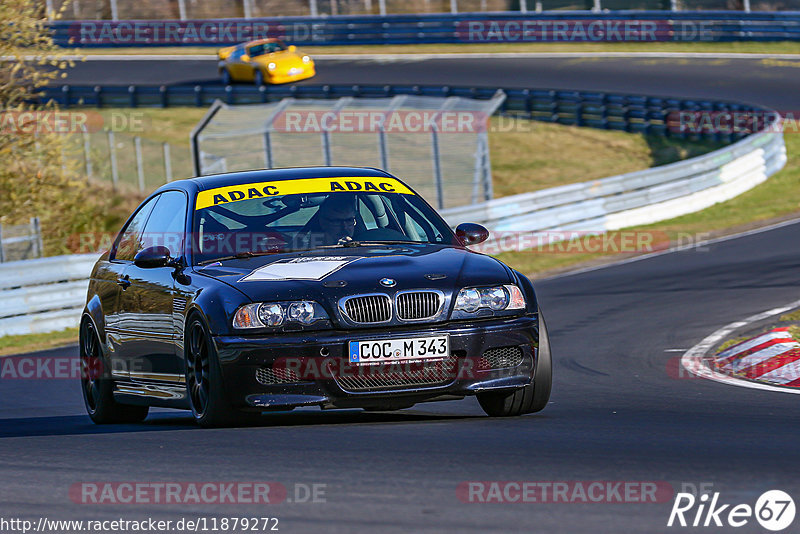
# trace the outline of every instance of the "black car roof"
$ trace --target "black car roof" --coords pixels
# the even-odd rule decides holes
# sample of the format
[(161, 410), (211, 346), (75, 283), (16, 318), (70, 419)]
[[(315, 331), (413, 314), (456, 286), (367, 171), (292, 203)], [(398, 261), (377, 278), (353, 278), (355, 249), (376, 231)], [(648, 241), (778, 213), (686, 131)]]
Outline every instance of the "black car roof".
[(211, 175), (176, 181), (163, 186), (159, 190), (179, 188), (194, 192), (222, 187), (266, 181), (273, 181), (312, 178), (345, 177), (394, 177), (388, 173), (379, 169), (356, 167), (299, 167), (276, 169), (243, 171)]

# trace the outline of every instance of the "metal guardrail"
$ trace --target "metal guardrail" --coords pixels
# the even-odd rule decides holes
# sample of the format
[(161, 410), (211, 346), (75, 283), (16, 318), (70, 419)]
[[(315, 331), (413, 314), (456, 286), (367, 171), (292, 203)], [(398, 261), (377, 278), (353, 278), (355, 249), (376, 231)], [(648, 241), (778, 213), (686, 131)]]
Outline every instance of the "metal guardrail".
[[(758, 133), (729, 146), (695, 158), (662, 166), (589, 182), (573, 184), (497, 199), (475, 205), (444, 210), (440, 213), (452, 226), (468, 220), (482, 224), (494, 232), (523, 232), (532, 234), (527, 242), (546, 242), (548, 233), (567, 231), (598, 233), (657, 222), (700, 210), (733, 197), (757, 185), (782, 168), (786, 161), (786, 151), (782, 134), (770, 131)], [(537, 241), (537, 234), (544, 238)]]
[(217, 99), (229, 105), (276, 102), (286, 98), (309, 99), (337, 99), (342, 97), (387, 98), (399, 95), (412, 95), (446, 97), (456, 96), (489, 100), (501, 89), (507, 97), (500, 109), (501, 113), (520, 114), (532, 120), (656, 135), (705, 138), (729, 142), (745, 136), (741, 133), (730, 134), (711, 131), (691, 133), (674, 128), (670, 121), (675, 113), (696, 111), (721, 112), (765, 111), (758, 107), (731, 102), (653, 97), (648, 96), (597, 92), (485, 87), (467, 87), (432, 85), (327, 85), (262, 86), (244, 85), (221, 86), (182, 85), (172, 86), (72, 86), (48, 87), (43, 90), (42, 101), (54, 100), (62, 108), (80, 105), (104, 107), (173, 106), (211, 106)]
[(29, 224), (13, 225), (4, 225), (0, 224), (0, 263), (17, 260), (31, 259), (43, 256), (43, 243), (39, 217), (32, 217)]
[(22, 261), (8, 262), (0, 265), (0, 301), (3, 305), (0, 309), (0, 336), (49, 332), (77, 326), (84, 305), (88, 287), (88, 279), (98, 255), (84, 255), (61, 256)]
[(243, 19), (101, 21), (56, 21), (51, 24), (56, 45), (66, 47), (219, 46), (236, 44), (253, 38), (276, 37), (297, 45), (315, 45), (420, 44), (494, 42), (616, 42), (769, 41), (800, 39), (800, 12), (666, 11), (618, 11), (602, 12), (580, 11), (551, 11), (538, 13), (503, 12), (481, 13), (342, 16), (320, 18), (310, 17), (278, 17)]

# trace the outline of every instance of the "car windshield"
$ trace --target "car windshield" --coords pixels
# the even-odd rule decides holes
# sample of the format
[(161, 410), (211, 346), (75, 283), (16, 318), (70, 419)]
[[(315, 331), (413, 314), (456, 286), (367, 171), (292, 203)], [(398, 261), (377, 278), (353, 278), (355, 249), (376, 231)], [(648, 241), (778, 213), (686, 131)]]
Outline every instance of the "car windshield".
[(251, 57), (255, 57), (266, 54), (271, 53), (282, 51), (287, 49), (287, 47), (284, 43), (279, 41), (274, 42), (260, 43), (261, 44), (254, 45), (249, 48), (249, 54)]
[[(224, 258), (315, 249), (323, 247), (344, 247), (378, 243), (397, 244), (429, 243), (456, 244), (454, 235), (445, 222), (420, 198), (396, 180), (381, 183), (369, 178), (340, 178), (343, 191), (278, 194), (280, 189), (296, 189), (294, 181), (279, 181), (228, 187), (199, 193), (194, 217), (193, 240), (194, 264), (207, 263)], [(402, 190), (407, 192), (373, 191), (379, 188)], [(333, 184), (335, 179), (311, 179), (298, 182), (321, 180)], [(363, 189), (350, 192), (347, 187)]]

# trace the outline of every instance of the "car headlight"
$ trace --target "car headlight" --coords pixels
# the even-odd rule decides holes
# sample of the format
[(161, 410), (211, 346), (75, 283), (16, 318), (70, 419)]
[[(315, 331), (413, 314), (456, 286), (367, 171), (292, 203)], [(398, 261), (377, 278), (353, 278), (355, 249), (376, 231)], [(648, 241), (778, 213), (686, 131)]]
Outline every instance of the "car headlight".
[(309, 63), (311, 60), (312, 59), (308, 56), (306, 55), (302, 57), (303, 64), (304, 63)]
[(233, 327), (239, 329), (270, 328), (278, 327), (288, 323), (297, 323), (301, 325), (310, 325), (318, 321), (330, 319), (323, 307), (312, 301), (297, 301), (293, 302), (267, 303), (255, 303), (242, 306), (236, 311), (233, 320)]
[(473, 314), (483, 309), (497, 312), (519, 310), (525, 309), (526, 305), (524, 296), (518, 286), (514, 285), (504, 285), (495, 287), (481, 288), (467, 288), (461, 289), (457, 296), (455, 303), (454, 312), (464, 312), (460, 315), (467, 314)]
[(276, 69), (277, 67), (276, 63), (272, 62), (271, 61), (268, 65), (268, 70), (272, 71)]

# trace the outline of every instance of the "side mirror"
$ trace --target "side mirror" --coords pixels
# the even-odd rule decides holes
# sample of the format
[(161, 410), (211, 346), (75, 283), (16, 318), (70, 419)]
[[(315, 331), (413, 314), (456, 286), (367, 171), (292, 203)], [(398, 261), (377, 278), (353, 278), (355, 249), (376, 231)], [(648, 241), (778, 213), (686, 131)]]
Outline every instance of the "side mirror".
[(489, 238), (489, 231), (484, 226), (474, 223), (462, 223), (456, 227), (456, 236), (463, 245), (472, 245), (484, 242)]
[(170, 266), (173, 261), (170, 255), (169, 249), (163, 246), (152, 246), (144, 249), (137, 253), (134, 259), (134, 264), (138, 267), (146, 269)]
[(298, 49), (297, 48), (295, 45), (290, 45), (288, 48), (288, 51), (290, 52), (294, 52)]
[(249, 55), (245, 54), (241, 56), (241, 60), (244, 62), (249, 62), (250, 60), (250, 59)]

